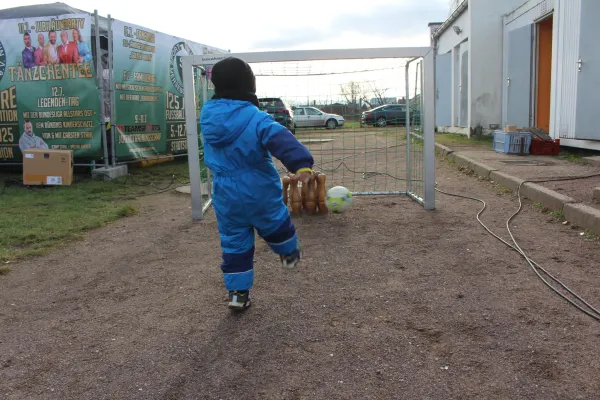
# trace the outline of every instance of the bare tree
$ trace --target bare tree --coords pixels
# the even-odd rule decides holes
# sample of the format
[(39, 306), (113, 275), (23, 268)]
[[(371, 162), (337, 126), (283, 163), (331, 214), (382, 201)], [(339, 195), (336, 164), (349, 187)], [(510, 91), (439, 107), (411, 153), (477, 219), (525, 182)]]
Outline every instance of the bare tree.
[(349, 81), (348, 83), (340, 85), (341, 94), (345, 98), (347, 104), (360, 105), (360, 102), (364, 97), (362, 85), (358, 82), (354, 81)]
[(377, 87), (377, 85), (373, 82), (369, 82), (369, 85), (374, 98), (377, 99), (378, 104), (381, 105), (387, 104), (386, 103), (385, 93), (390, 89), (388, 88), (383, 88)]
[(361, 107), (365, 104), (370, 108), (374, 106), (374, 100), (380, 105), (386, 104), (385, 93), (390, 89), (378, 87), (375, 82), (364, 82), (350, 81), (345, 84), (340, 85), (341, 93), (347, 104), (357, 105), (357, 107)]

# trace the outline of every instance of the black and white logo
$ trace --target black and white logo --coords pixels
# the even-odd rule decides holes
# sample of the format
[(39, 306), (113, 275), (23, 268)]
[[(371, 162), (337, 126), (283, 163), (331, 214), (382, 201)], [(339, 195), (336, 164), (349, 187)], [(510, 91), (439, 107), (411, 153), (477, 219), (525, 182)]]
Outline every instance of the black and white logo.
[(1, 40), (0, 43), (0, 82), (4, 76), (6, 68), (6, 54), (3, 46)]
[(182, 62), (181, 57), (193, 55), (191, 48), (184, 42), (180, 42), (175, 44), (171, 51), (170, 60), (169, 72), (171, 81), (176, 90), (182, 95), (184, 94), (183, 83), (183, 79)]

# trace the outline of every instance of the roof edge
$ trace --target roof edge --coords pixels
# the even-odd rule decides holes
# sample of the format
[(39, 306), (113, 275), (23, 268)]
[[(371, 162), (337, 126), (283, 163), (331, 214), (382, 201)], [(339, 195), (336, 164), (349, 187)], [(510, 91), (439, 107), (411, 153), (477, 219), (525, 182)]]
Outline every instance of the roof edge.
[(437, 38), (455, 21), (461, 16), (468, 7), (468, 0), (463, 0), (461, 4), (454, 10), (450, 16), (438, 29), (433, 35), (433, 38)]

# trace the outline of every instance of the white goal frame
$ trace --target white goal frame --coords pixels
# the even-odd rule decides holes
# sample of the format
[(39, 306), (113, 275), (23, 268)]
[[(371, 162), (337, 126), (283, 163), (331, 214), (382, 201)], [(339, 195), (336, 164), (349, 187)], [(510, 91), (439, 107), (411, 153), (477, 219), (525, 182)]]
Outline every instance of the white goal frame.
[[(194, 68), (202, 68), (206, 65), (213, 65), (225, 58), (233, 56), (250, 63), (283, 62), (317, 61), (347, 59), (382, 59), (399, 58), (412, 59), (423, 58), (423, 84), (422, 91), (424, 110), (420, 111), (423, 129), (424, 195), (422, 199), (409, 191), (405, 193), (414, 200), (423, 205), (426, 210), (435, 210), (435, 148), (434, 144), (435, 114), (435, 51), (430, 47), (394, 47), (392, 48), (377, 48), (287, 51), (231, 53), (185, 56), (181, 58), (182, 66), (184, 92), (195, 94)], [(203, 219), (205, 211), (211, 206), (211, 199), (204, 205), (202, 199), (201, 175), (199, 159), (198, 136), (198, 121), (196, 117), (196, 95), (185, 95), (184, 101), (187, 135), (188, 154), (192, 208), (192, 219), (197, 220)], [(210, 195), (211, 187), (210, 172), (207, 167), (207, 189)], [(410, 175), (409, 159), (407, 155), (407, 170)], [(206, 101), (206, 88), (204, 84), (204, 101)]]

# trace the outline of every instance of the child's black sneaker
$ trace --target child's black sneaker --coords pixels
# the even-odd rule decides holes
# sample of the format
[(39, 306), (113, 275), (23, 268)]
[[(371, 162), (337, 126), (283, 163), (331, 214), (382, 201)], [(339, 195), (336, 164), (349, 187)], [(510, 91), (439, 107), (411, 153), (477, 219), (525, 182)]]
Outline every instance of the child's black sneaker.
[(292, 269), (296, 267), (300, 261), (303, 252), (302, 251), (302, 247), (300, 243), (298, 243), (298, 247), (296, 251), (289, 255), (281, 255), (280, 257), (283, 267), (287, 269)]
[(250, 307), (250, 300), (249, 291), (248, 290), (244, 291), (229, 291), (229, 301), (228, 306), (231, 310), (238, 311), (243, 311)]

